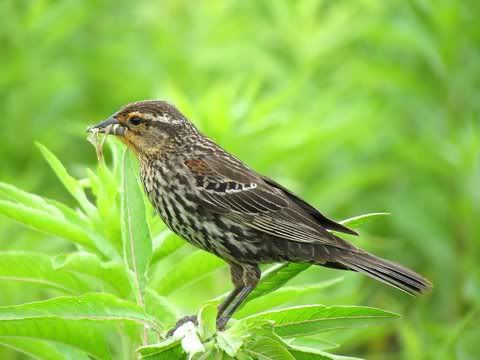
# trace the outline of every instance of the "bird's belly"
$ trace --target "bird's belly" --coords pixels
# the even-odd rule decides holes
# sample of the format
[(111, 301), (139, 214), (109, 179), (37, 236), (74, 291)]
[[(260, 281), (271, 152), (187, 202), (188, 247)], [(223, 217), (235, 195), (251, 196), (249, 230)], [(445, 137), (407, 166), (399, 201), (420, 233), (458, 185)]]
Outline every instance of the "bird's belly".
[(217, 250), (217, 244), (222, 241), (218, 239), (224, 235), (213, 219), (209, 219), (202, 215), (196, 205), (188, 203), (185, 199), (174, 193), (169, 192), (162, 194), (163, 196), (149, 196), (149, 197), (157, 212), (168, 228), (191, 244), (199, 248), (223, 257)]
[(284, 260), (283, 245), (265, 234), (261, 233), (250, 227), (241, 224), (220, 214), (216, 214), (202, 208), (201, 204), (190, 201), (185, 194), (187, 190), (179, 182), (167, 181), (163, 177), (156, 176), (156, 182), (144, 180), (144, 186), (150, 201), (168, 228), (191, 244), (203, 250), (210, 252), (231, 263), (265, 263)]
[(169, 229), (177, 234), (193, 245), (203, 250), (210, 252), (231, 263), (239, 262), (248, 263), (258, 263), (263, 260), (259, 258), (260, 242), (260, 238), (249, 229), (240, 225), (233, 221), (218, 214), (209, 213), (200, 208), (196, 205), (190, 204), (184, 199), (173, 193), (169, 193), (164, 196), (151, 199), (157, 212)]

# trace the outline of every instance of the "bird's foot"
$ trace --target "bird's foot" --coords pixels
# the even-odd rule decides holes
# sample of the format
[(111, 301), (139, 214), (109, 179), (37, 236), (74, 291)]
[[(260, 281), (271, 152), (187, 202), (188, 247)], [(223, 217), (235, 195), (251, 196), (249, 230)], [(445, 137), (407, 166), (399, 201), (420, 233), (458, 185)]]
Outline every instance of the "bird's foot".
[(172, 337), (175, 332), (175, 331), (183, 325), (189, 322), (191, 322), (195, 324), (196, 326), (198, 323), (197, 316), (195, 315), (191, 315), (193, 316), (186, 316), (177, 321), (177, 322), (174, 327), (170, 330), (168, 331), (167, 336), (168, 337)]
[(223, 331), (225, 328), (229, 320), (229, 318), (225, 317), (219, 317), (216, 322), (217, 329), (221, 331)]
[[(173, 335), (177, 329), (178, 329), (185, 324), (189, 322), (193, 322), (196, 326), (198, 324), (198, 320), (196, 315), (191, 315), (193, 316), (186, 316), (177, 321), (177, 322), (173, 328), (169, 330), (167, 334), (167, 338), (173, 336)], [(225, 328), (229, 320), (227, 317), (221, 317), (217, 319), (216, 324), (217, 330), (223, 331)]]

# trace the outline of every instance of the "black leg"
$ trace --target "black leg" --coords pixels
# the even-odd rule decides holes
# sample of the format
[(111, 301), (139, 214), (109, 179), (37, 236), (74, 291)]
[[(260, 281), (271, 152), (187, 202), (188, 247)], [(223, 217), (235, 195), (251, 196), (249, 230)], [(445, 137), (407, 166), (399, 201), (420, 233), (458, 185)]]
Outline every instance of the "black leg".
[[(237, 301), (237, 296), (243, 291), (244, 287), (236, 287), (230, 292), (225, 300), (218, 306), (217, 324), (219, 319), (224, 319), (223, 315), (224, 313), (234, 301)], [(177, 321), (174, 327), (167, 332), (167, 337), (171, 337), (177, 329), (186, 323), (190, 321), (196, 324), (198, 323), (196, 314), (191, 316), (186, 316)], [(222, 325), (222, 329), (225, 326), (226, 322)], [(237, 304), (236, 308), (239, 306)], [(228, 319), (232, 316), (230, 315)]]
[(225, 310), (222, 315), (217, 318), (217, 328), (221, 330), (223, 329), (237, 309), (243, 302), (251, 292), (255, 288), (251, 286), (246, 286), (240, 291), (238, 295), (230, 304)]
[(231, 317), (255, 287), (256, 287), (261, 275), (260, 269), (255, 265), (230, 265), (232, 277), (232, 281), (235, 287), (235, 289), (231, 292), (227, 298), (219, 307), (219, 312), (217, 316), (217, 327), (222, 330)]
[(217, 317), (220, 317), (228, 307), (230, 304), (237, 296), (242, 290), (242, 287), (238, 287), (240, 288), (235, 288), (229, 293), (227, 297), (218, 307), (218, 313)]
[[(218, 307), (217, 324), (217, 329), (223, 329), (234, 313), (239, 307), (250, 293), (256, 286), (260, 278), (261, 274), (260, 270), (257, 265), (248, 265), (244, 264), (240, 265), (236, 264), (230, 264), (230, 268), (232, 277), (232, 282), (234, 285), (234, 289)], [(184, 324), (189, 321), (197, 323), (197, 316), (185, 316), (176, 323), (175, 327), (168, 332), (167, 337), (172, 336), (177, 329)]]

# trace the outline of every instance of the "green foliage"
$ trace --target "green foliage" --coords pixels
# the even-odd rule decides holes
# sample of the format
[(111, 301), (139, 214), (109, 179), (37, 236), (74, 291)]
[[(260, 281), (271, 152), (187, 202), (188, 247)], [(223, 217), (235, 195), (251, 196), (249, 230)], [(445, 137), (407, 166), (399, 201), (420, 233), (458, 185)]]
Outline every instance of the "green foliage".
[(284, 286), (273, 292), (254, 298), (250, 298), (248, 303), (247, 303), (237, 312), (236, 316), (240, 318), (244, 317), (256, 312), (279, 306), (284, 304), (293, 302), (306, 296), (318, 294), (321, 290), (334, 285), (343, 280), (343, 278), (338, 278), (311, 285), (293, 286)]
[[(166, 295), (179, 290), (188, 285), (197, 281), (212, 272), (226, 265), (224, 261), (213, 255), (199, 250), (191, 254), (183, 259), (168, 271), (164, 274), (157, 276), (155, 280), (152, 284), (159, 294)], [(191, 265), (195, 263), (195, 267)]]
[(6, 337), (2, 336), (0, 339), (0, 343), (4, 346), (10, 348), (27, 355), (35, 359), (42, 359), (48, 353), (49, 359), (56, 360), (76, 359), (81, 360), (88, 360), (90, 359), (86, 353), (66, 345), (34, 339), (30, 339), (26, 342), (25, 339), (13, 337)]
[(187, 358), (182, 353), (182, 349), (188, 354), (189, 358), (202, 359), (257, 359), (261, 360), (276, 359), (316, 359), (321, 360), (336, 359), (337, 357), (315, 348), (302, 347), (291, 344), (286, 339), (295, 337), (299, 338), (320, 332), (357, 326), (366, 326), (374, 322), (398, 316), (378, 309), (357, 307), (341, 307), (329, 308), (319, 305), (294, 307), (281, 310), (265, 312), (240, 320), (225, 331), (219, 332), (215, 330), (215, 323), (216, 307), (206, 303), (200, 310), (198, 314), (199, 323), (197, 327), (197, 332), (192, 333), (193, 324), (189, 323), (178, 329), (174, 337), (165, 340), (157, 344), (139, 348), (140, 353), (144, 359), (150, 359)]
[(95, 254), (80, 252), (73, 252), (75, 253), (59, 255), (50, 260), (52, 266), (56, 273), (63, 271), (83, 276), (91, 281), (92, 279), (101, 282), (102, 287), (112, 289), (116, 294), (122, 298), (126, 298), (131, 292), (131, 286), (128, 280), (127, 272), (124, 266), (114, 261), (104, 262)]
[[(77, 226), (85, 232), (89, 223), (92, 244), (54, 257), (34, 252), (0, 252), (0, 280), (35, 283), (51, 288), (61, 295), (45, 300), (0, 308), (0, 344), (41, 359), (53, 358), (66, 359), (70, 356), (93, 357), (97, 359), (126, 358), (137, 351), (144, 359), (187, 357), (193, 359), (228, 358), (251, 359), (295, 359), (307, 356), (316, 359), (333, 359), (330, 355), (287, 343), (285, 339), (300, 338), (332, 330), (365, 326), (396, 315), (378, 309), (357, 307), (328, 307), (321, 305), (298, 306), (271, 310), (294, 300), (298, 296), (316, 292), (338, 283), (340, 279), (318, 284), (292, 287), (282, 286), (309, 267), (301, 265), (275, 265), (265, 272), (258, 288), (247, 301), (247, 307), (234, 316), (238, 319), (222, 333), (216, 330), (217, 300), (208, 300), (198, 311), (198, 324), (188, 323), (178, 329), (172, 338), (165, 339), (166, 330), (174, 323), (181, 311), (168, 295), (193, 285), (203, 276), (225, 265), (221, 260), (205, 252), (195, 251), (165, 273), (154, 272), (152, 260), (155, 253), (157, 261), (166, 260), (180, 247), (159, 223), (157, 219), (148, 219), (145, 200), (137, 176), (137, 170), (132, 156), (125, 154), (121, 165), (122, 181), (106, 174), (118, 173), (117, 169), (108, 169), (102, 162), (96, 173), (90, 172), (88, 186), (95, 187), (95, 204), (77, 194), (86, 194), (81, 182), (69, 176), (63, 166), (53, 153), (42, 146), (42, 151), (61, 178), (63, 185), (71, 188), (82, 209), (77, 211), (85, 226), (80, 228), (75, 217), (65, 217), (64, 212), (77, 213), (65, 205), (58, 208), (40, 197), (26, 193), (10, 185), (1, 185), (2, 192), (15, 209), (23, 207), (49, 215), (53, 219), (61, 219), (67, 226)], [(99, 208), (105, 197), (110, 197), (112, 207), (121, 219), (123, 252), (121, 257), (115, 249), (115, 239), (102, 238), (103, 244), (111, 244), (110, 253), (102, 252), (93, 241), (104, 236), (94, 232), (113, 216)], [(40, 227), (38, 218), (24, 216), (21, 220), (22, 224), (41, 230), (51, 228), (52, 220)], [(153, 251), (150, 228), (158, 228), (157, 250)], [(121, 348), (105, 334), (120, 334), (125, 344)], [(358, 219), (345, 222), (351, 226), (358, 226), (363, 222)], [(65, 240), (78, 244), (72, 236), (63, 236)], [(122, 187), (121, 192), (109, 190), (111, 186)]]
[[(478, 357), (480, 282), (478, 262), (480, 251), (480, 159), (480, 26), (480, 3), (476, 0), (364, 0), (356, 1), (300, 0), (193, 1), (183, 0), (110, 1), (46, 0), (0, 0), (0, 107), (2, 111), (0, 138), (0, 180), (16, 187), (0, 185), (0, 216), (0, 251), (38, 253), (51, 257), (68, 256), (77, 252), (95, 255), (102, 265), (94, 269), (124, 268), (119, 194), (121, 174), (122, 150), (105, 154), (114, 165), (110, 169), (100, 164), (85, 138), (85, 126), (102, 120), (125, 103), (146, 98), (160, 98), (172, 101), (205, 133), (255, 169), (284, 184), (336, 220), (378, 210), (391, 212), (393, 216), (361, 226), (361, 237), (348, 239), (365, 249), (408, 266), (427, 276), (436, 286), (431, 296), (414, 299), (355, 274), (341, 273), (342, 283), (320, 291), (303, 292), (294, 304), (320, 303), (328, 306), (361, 304), (393, 310), (405, 316), (388, 326), (321, 334), (323, 343), (342, 343), (339, 353), (353, 354), (371, 359), (474, 359)], [(172, 318), (195, 312), (201, 304), (229, 290), (229, 274), (224, 266), (165, 296), (152, 296), (162, 276), (195, 250), (164, 228), (147, 205), (154, 254), (146, 277), (156, 285), (146, 289), (146, 307), (158, 304), (158, 316)], [(59, 289), (35, 282), (2, 281), (0, 306), (47, 299), (59, 295)], [(35, 145), (37, 139), (59, 156), (99, 213), (95, 217), (90, 206), (76, 201), (82, 197), (78, 187), (63, 188)], [(72, 268), (67, 271), (99, 291), (107, 289), (120, 297), (134, 296), (129, 282), (121, 282), (123, 289), (112, 289), (105, 275), (84, 274)], [(291, 280), (291, 287), (310, 286), (339, 276), (339, 271), (310, 267)], [(9, 349), (19, 345), (0, 346), (0, 359), (25, 359)], [(129, 348), (127, 337), (114, 348)], [(52, 344), (58, 354), (69, 351)], [(241, 311), (250, 314), (250, 302)], [(263, 302), (269, 295), (250, 300)], [(175, 312), (164, 302), (175, 303)]]
[[(27, 342), (31, 338), (49, 340), (62, 343), (79, 349), (98, 359), (111, 358), (107, 343), (104, 334), (108, 326), (115, 325), (131, 326), (133, 324), (141, 324), (150, 327), (156, 331), (160, 331), (159, 325), (152, 319), (136, 304), (121, 300), (112, 295), (92, 293), (78, 297), (60, 297), (45, 301), (0, 308), (0, 336), (22, 338)], [(48, 352), (41, 357), (48, 357)]]
[(24, 252), (2, 252), (0, 255), (0, 279), (5, 280), (28, 282), (35, 283), (43, 286), (47, 286), (67, 294), (78, 294), (87, 291), (89, 287), (84, 280), (67, 271), (55, 269), (52, 265), (52, 258), (46, 255), (40, 253)]
[(149, 227), (146, 216), (146, 209), (140, 185), (136, 175), (137, 169), (134, 165), (133, 154), (129, 153), (125, 151), (124, 157), (123, 176), (121, 198), (122, 235), (123, 239), (123, 257), (130, 276), (132, 288), (134, 289), (136, 298), (138, 303), (143, 305), (143, 301), (147, 281), (146, 276), (148, 265), (152, 255), (152, 241)]
[(313, 306), (304, 306), (273, 311), (272, 312), (256, 314), (241, 320), (247, 325), (264, 320), (272, 321), (275, 332), (280, 336), (288, 338), (305, 336), (335, 329), (349, 328), (359, 326), (365, 326), (371, 323), (377, 322), (386, 318), (390, 318), (397, 315), (377, 309), (357, 307), (326, 307), (322, 305), (315, 305)]

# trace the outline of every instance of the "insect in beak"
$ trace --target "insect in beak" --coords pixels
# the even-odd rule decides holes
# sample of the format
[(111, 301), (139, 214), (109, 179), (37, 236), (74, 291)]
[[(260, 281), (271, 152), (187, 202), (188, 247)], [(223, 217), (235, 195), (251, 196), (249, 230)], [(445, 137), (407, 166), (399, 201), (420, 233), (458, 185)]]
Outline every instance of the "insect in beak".
[(107, 135), (111, 134), (113, 135), (120, 136), (124, 136), (127, 131), (127, 128), (120, 123), (114, 116), (112, 116), (106, 120), (96, 125), (90, 126), (87, 130), (87, 132), (90, 132), (103, 133)]

